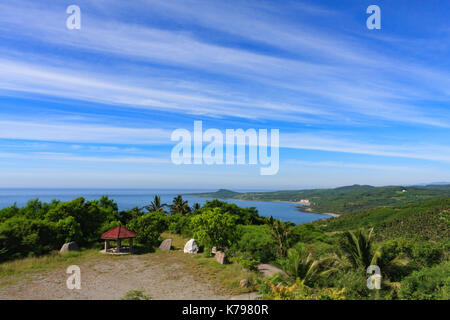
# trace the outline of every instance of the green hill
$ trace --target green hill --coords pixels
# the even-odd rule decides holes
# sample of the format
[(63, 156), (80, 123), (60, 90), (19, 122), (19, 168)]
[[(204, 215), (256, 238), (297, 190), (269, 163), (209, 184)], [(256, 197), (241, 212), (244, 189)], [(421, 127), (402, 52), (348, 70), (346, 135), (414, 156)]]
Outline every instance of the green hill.
[(195, 194), (196, 196), (226, 199), (254, 200), (259, 201), (288, 201), (297, 202), (303, 199), (308, 199), (311, 204), (308, 209), (314, 212), (323, 213), (331, 212), (341, 214), (359, 212), (378, 207), (392, 207), (416, 203), (436, 199), (450, 197), (450, 185), (408, 186), (410, 187), (396, 186), (376, 187), (365, 185), (354, 185), (330, 189), (290, 190), (270, 192), (253, 192), (241, 193), (223, 189), (216, 192)]
[(322, 227), (324, 231), (332, 232), (374, 227), (375, 233), (378, 239), (383, 240), (398, 237), (420, 239), (420, 240), (447, 241), (450, 239), (449, 229), (450, 221), (450, 198), (433, 200), (417, 204), (412, 204), (396, 207), (375, 208), (364, 212), (345, 215), (335, 219), (317, 222)]

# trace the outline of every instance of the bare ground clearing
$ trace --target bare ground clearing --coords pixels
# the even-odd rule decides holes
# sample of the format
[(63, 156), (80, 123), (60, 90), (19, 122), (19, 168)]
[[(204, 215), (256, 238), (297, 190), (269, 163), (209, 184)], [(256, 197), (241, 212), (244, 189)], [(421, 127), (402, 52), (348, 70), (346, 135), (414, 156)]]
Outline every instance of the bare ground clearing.
[(51, 271), (32, 274), (22, 281), (0, 288), (0, 299), (119, 299), (124, 296), (127, 291), (134, 290), (141, 290), (153, 299), (229, 299), (233, 296), (229, 291), (219, 286), (217, 281), (205, 279), (193, 269), (188, 260), (194, 258), (189, 255), (175, 250), (175, 252), (162, 252), (140, 255), (132, 255), (124, 257), (113, 257), (90, 260), (80, 263), (82, 288), (78, 290), (69, 290), (66, 285), (66, 280), (69, 275), (65, 273), (65, 266)]

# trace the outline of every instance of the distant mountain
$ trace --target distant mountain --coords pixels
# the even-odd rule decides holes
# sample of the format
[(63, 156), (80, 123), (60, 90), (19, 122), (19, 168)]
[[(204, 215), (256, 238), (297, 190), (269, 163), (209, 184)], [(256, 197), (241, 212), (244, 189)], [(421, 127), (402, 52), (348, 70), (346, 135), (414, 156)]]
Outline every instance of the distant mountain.
[(376, 188), (376, 187), (368, 185), (364, 185), (354, 184), (355, 185), (348, 186), (338, 187), (333, 190), (337, 190), (344, 191), (347, 190), (371, 190)]
[(444, 185), (450, 185), (450, 182), (434, 182), (430, 183), (426, 183), (418, 184), (415, 186), (429, 186)]
[(218, 191), (214, 192), (207, 193), (203, 193), (187, 194), (188, 195), (193, 195), (201, 197), (208, 197), (217, 198), (228, 199), (233, 198), (241, 193), (225, 189), (219, 189)]

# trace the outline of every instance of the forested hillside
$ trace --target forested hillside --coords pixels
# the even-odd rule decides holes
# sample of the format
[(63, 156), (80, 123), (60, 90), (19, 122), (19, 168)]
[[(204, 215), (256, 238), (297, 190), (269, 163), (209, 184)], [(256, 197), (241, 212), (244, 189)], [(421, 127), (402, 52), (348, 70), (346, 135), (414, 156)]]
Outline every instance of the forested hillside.
[(429, 200), (450, 197), (450, 185), (442, 185), (412, 186), (408, 187), (398, 186), (376, 187), (365, 185), (355, 185), (329, 189), (292, 190), (269, 192), (258, 192), (240, 193), (222, 189), (216, 192), (210, 193), (199, 193), (194, 195), (199, 196), (226, 199), (254, 200), (263, 201), (288, 201), (297, 202), (302, 199), (306, 199), (310, 201), (311, 205), (304, 208), (314, 212), (321, 213), (329, 213), (327, 212), (342, 214), (365, 211), (372, 208), (389, 206), (390, 207), (422, 202)]

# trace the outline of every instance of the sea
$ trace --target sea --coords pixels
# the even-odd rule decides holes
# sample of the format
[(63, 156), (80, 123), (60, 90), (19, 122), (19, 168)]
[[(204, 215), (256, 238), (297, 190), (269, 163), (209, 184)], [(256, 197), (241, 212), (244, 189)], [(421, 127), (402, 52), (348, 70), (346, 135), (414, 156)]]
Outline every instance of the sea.
[[(190, 193), (211, 192), (211, 190), (167, 190), (145, 189), (0, 189), (0, 209), (13, 205), (15, 202), (17, 206), (24, 206), (29, 200), (38, 198), (41, 202), (50, 202), (54, 199), (62, 201), (69, 201), (79, 197), (83, 197), (87, 200), (92, 200), (99, 199), (102, 195), (106, 195), (117, 203), (119, 210), (125, 210), (149, 205), (155, 195), (161, 196), (162, 203), (170, 204), (175, 196), (182, 194), (184, 199), (188, 201), (191, 207), (195, 202), (203, 205), (206, 201), (214, 199), (195, 196), (185, 195)], [(298, 204), (284, 202), (252, 201), (228, 199), (219, 199), (227, 202), (236, 204), (241, 207), (255, 207), (260, 215), (267, 217), (272, 216), (274, 218), (292, 222), (296, 224), (304, 224), (316, 220), (329, 218), (329, 215), (299, 211), (297, 208)]]

